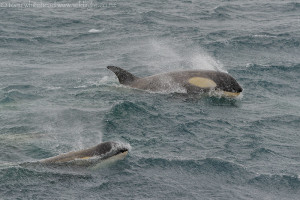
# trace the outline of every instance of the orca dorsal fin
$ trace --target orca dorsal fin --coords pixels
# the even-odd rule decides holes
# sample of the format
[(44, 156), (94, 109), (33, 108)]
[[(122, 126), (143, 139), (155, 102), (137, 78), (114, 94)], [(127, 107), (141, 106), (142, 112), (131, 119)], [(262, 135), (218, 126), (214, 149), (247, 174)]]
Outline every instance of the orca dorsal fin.
[(113, 72), (114, 72), (117, 77), (118, 78), (120, 83), (126, 85), (127, 85), (138, 79), (140, 79), (129, 72), (119, 67), (113, 66), (108, 66), (107, 68)]

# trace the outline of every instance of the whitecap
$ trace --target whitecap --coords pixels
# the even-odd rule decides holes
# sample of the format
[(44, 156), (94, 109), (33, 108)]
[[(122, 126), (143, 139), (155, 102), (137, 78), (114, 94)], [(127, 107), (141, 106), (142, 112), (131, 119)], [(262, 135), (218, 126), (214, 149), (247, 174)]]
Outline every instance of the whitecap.
[(87, 32), (92, 33), (98, 33), (103, 31), (104, 29), (99, 30), (97, 29), (91, 29)]

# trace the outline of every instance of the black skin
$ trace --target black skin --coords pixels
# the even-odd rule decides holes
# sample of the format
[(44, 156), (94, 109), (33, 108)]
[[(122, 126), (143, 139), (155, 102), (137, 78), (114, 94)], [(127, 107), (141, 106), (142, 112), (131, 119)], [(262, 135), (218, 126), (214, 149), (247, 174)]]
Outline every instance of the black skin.
[[(142, 78), (138, 78), (127, 71), (115, 66), (108, 66), (107, 68), (114, 72), (118, 78), (120, 83), (131, 87), (144, 90), (155, 91), (162, 91), (167, 90), (171, 88), (175, 85), (182, 87), (186, 89), (187, 93), (193, 93), (206, 92), (213, 89), (215, 90), (219, 90), (227, 92), (238, 93), (242, 92), (243, 90), (242, 88), (233, 77), (226, 73), (221, 72), (217, 71), (207, 70), (200, 70), (182, 71), (165, 73), (146, 77)], [(213, 80), (216, 84), (216, 88), (201, 88), (193, 85), (188, 82), (189, 78), (198, 77), (207, 78)]]
[(96, 146), (86, 149), (78, 151), (72, 152), (67, 153), (63, 154), (50, 158), (39, 161), (42, 163), (59, 163), (66, 162), (79, 158), (89, 157), (98, 156), (102, 156), (109, 157), (128, 151), (128, 149), (124, 148), (118, 148), (114, 151), (111, 151), (112, 149), (116, 144), (115, 142), (103, 142), (105, 143), (101, 143)]

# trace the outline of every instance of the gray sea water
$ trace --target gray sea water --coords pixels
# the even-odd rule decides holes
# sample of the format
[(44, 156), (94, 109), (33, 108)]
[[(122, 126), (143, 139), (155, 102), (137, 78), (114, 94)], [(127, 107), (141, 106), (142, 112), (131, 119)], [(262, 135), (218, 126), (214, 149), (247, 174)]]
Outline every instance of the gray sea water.
[[(300, 125), (300, 80), (300, 1), (262, 0), (244, 1), (236, 0), (134, 1), (116, 0), (93, 1), (51, 0), (35, 1), (4, 0), (0, 4), (0, 199), (299, 199), (300, 193)], [(106, 69), (107, 64), (119, 66), (141, 77), (170, 71), (196, 69), (208, 69), (226, 71), (234, 77), (244, 89), (242, 98), (232, 99), (203, 95), (191, 96), (175, 93), (152, 93), (121, 86), (113, 73)], [(17, 165), (26, 162), (32, 162), (67, 152), (90, 147), (105, 141), (119, 141), (132, 147), (126, 159), (96, 171), (67, 169), (29, 168)]]

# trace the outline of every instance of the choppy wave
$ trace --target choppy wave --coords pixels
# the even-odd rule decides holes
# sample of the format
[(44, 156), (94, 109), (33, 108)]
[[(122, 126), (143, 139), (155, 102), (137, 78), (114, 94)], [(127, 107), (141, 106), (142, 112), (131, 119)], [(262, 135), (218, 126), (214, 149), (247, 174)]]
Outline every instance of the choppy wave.
[(256, 177), (249, 180), (249, 184), (266, 191), (273, 191), (290, 193), (295, 194), (299, 194), (300, 192), (300, 181), (298, 176), (278, 175), (260, 175)]
[[(299, 169), (299, 81), (300, 73), (298, 15), (300, 6), (298, 2), (276, 0), (271, 2), (247, 1), (188, 1), (161, 1), (142, 2), (128, 1), (117, 1), (115, 6), (96, 8), (1, 8), (0, 37), (0, 149), (0, 191), (2, 199), (68, 199), (76, 197), (80, 199), (252, 199), (299, 199)], [(175, 93), (152, 93), (136, 90), (120, 85), (115, 76), (105, 67), (109, 65), (120, 66), (141, 77), (177, 70), (204, 69), (225, 71), (234, 76), (244, 89), (242, 99), (231, 99), (207, 95), (198, 96)], [(34, 161), (62, 153), (86, 148), (100, 142), (108, 140), (129, 143), (132, 147), (130, 154), (122, 161), (116, 165), (93, 172), (69, 169), (25, 168), (14, 164)], [(93, 1), (102, 5), (111, 1)], [(15, 4), (22, 1), (9, 1)], [(49, 0), (42, 3), (54, 3)], [(60, 3), (70, 3), (64, 0)]]
[(2, 94), (0, 94), (0, 104), (4, 104), (15, 103), (15, 102), (24, 100), (31, 101), (39, 99), (43, 97), (41, 91), (40, 93), (40, 88), (37, 88), (31, 85), (11, 85), (4, 88), (2, 88)]
[[(250, 188), (261, 190), (261, 192), (279, 190), (281, 193), (286, 194), (292, 193), (293, 194), (299, 194), (300, 190), (300, 181), (298, 176), (288, 175), (283, 175), (273, 174), (275, 175), (263, 174), (259, 175), (246, 169), (246, 168), (240, 165), (235, 164), (235, 163), (213, 158), (207, 158), (203, 160), (170, 160), (155, 158), (141, 158), (138, 163), (140, 167), (147, 168), (154, 168), (159, 171), (160, 170), (175, 169), (179, 170), (177, 166), (180, 166), (180, 171), (191, 174), (196, 176), (198, 175), (203, 176), (202, 179), (208, 179), (224, 183), (225, 184), (242, 185), (246, 190)], [(184, 174), (188, 177), (190, 175)], [(208, 180), (208, 186), (210, 184)]]

